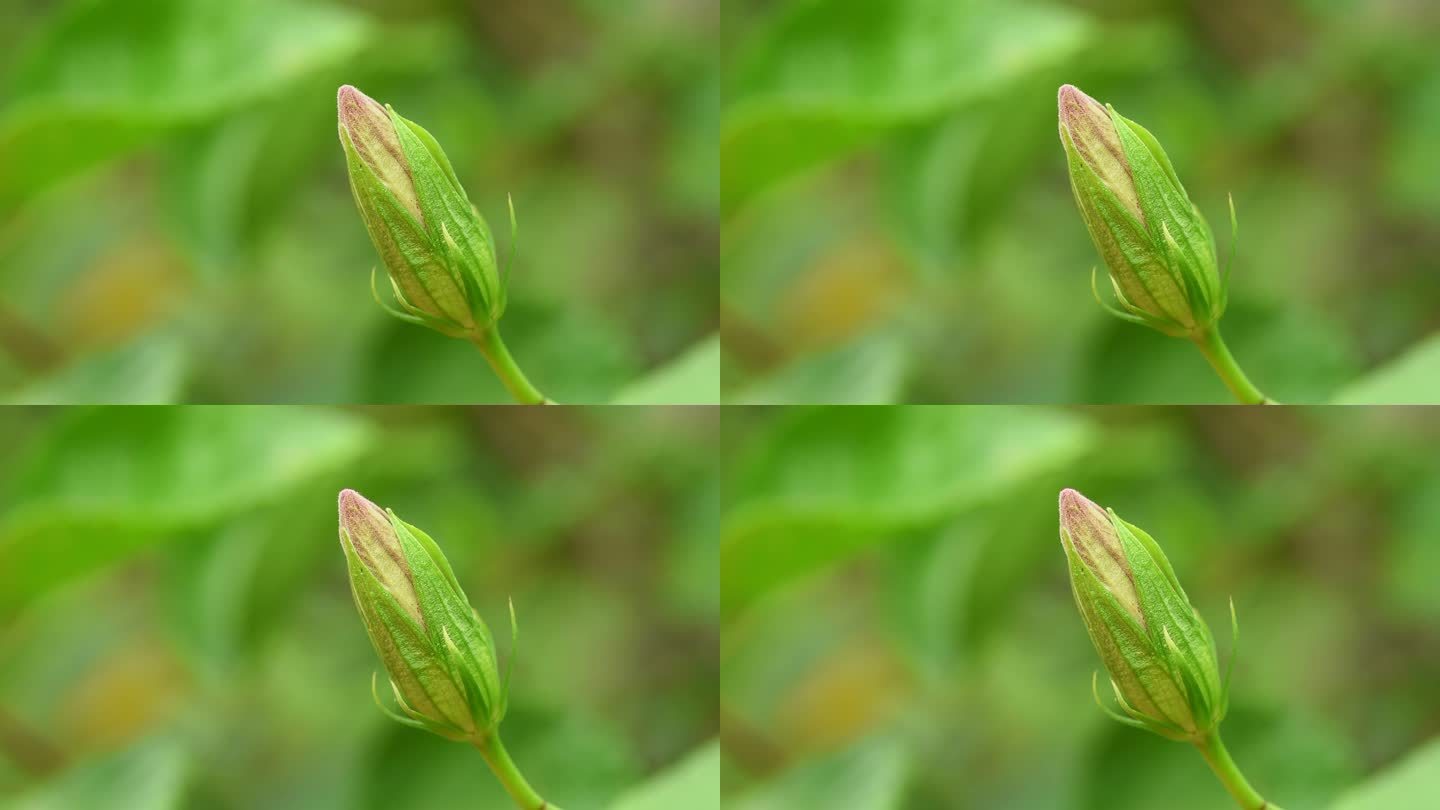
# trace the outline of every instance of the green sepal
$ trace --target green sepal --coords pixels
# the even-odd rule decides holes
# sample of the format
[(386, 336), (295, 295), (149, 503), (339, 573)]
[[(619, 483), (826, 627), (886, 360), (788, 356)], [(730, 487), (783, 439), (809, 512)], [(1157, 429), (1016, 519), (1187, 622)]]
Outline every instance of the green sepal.
[[(505, 262), (499, 265), (500, 286), (502, 293), (507, 290), (510, 277), (518, 257), (518, 224), (512, 195), (507, 192), (507, 206), (510, 224), (510, 242)], [(478, 209), (475, 216), (479, 216)]]
[(1171, 269), (1186, 290), (1195, 325), (1200, 328), (1208, 326), (1217, 317), (1216, 308), (1219, 298), (1219, 278), (1216, 266), (1213, 237), (1207, 223), (1190, 200), (1171, 163), (1157, 139), (1141, 125), (1124, 117), (1106, 105), (1124, 151), (1152, 240), (1158, 246), (1170, 241), (1176, 249)]
[(1160, 319), (1135, 306), (1128, 301), (1113, 276), (1109, 276), (1113, 291), (1119, 304), (1118, 307), (1108, 302), (1098, 293), (1096, 268), (1092, 268), (1092, 294), (1096, 302), (1109, 314), (1124, 321), (1166, 332), (1171, 329), (1174, 322)]
[(1222, 315), (1228, 304), (1228, 295), (1231, 278), (1236, 262), (1236, 255), (1238, 244), (1238, 221), (1232, 193), (1227, 195), (1229, 217), (1231, 228), (1231, 239), (1226, 264), (1222, 272), (1220, 284), (1221, 292), (1219, 310)]
[(1189, 601), (1163, 552), (1148, 534), (1117, 517), (1111, 509), (1110, 515), (1131, 570), (1142, 612), (1152, 644), (1169, 659), (1177, 682), (1186, 696), (1198, 728), (1208, 731), (1218, 720), (1216, 715), (1220, 705), (1220, 682), (1213, 639), (1208, 628)]
[(1064, 543), (1071, 573), (1072, 591), (1093, 644), (1116, 686), (1118, 696), (1122, 693), (1130, 699), (1121, 698), (1121, 703), (1132, 716), (1152, 722), (1184, 728), (1186, 717), (1176, 715), (1189, 708), (1179, 687), (1171, 678), (1167, 662), (1156, 648), (1145, 628), (1126, 610), (1083, 561), (1069, 543)]
[(426, 326), (430, 325), (423, 319), (423, 313), (410, 305), (396, 284), (393, 278), (389, 279), (392, 286), (392, 292), (397, 302), (404, 309), (398, 309), (384, 301), (378, 292), (376, 284), (376, 270), (372, 267), (371, 284), (372, 298), (388, 315), (414, 325)]
[(508, 697), (510, 689), (510, 684), (518, 648), (518, 624), (512, 598), (507, 600), (509, 609), (510, 623), (512, 631), (512, 641), (505, 667), (505, 671), (502, 679), (501, 696), (502, 703), (508, 704)]
[(346, 130), (341, 126), (340, 133), (348, 164), (352, 191), (363, 222), (397, 289), (396, 296), (407, 312), (422, 312), (446, 325), (452, 331), (466, 332), (470, 325), (469, 307), (462, 298), (460, 284), (437, 254), (434, 243), (426, 229), (359, 156)]
[(497, 270), (493, 238), (487, 226), (467, 197), (448, 159), (436, 140), (421, 126), (404, 118), (387, 106), (403, 151), (412, 171), (412, 177), (431, 243), (450, 256), (449, 269), (455, 281), (465, 289), (470, 314), (478, 328), (486, 328), (501, 317), (505, 304), (505, 295)]
[[(386, 705), (378, 693), (378, 673), (372, 673), (372, 697), (377, 707), (390, 719), (405, 726), (425, 731), (433, 731), (432, 724), (395, 710)], [(399, 691), (393, 681), (389, 681), (398, 704), (404, 707), (403, 701), (399, 695)]]
[(1214, 646), (1208, 628), (1192, 606), (1174, 574), (1169, 562), (1149, 535), (1116, 517), (1111, 511), (1111, 516), (1132, 570), (1142, 611), (1145, 615), (1152, 639), (1158, 646), (1164, 644), (1164, 630), (1169, 629), (1181, 635), (1174, 641), (1184, 655), (1189, 656), (1204, 653), (1210, 665), (1202, 671), (1212, 676), (1210, 680), (1218, 686), (1218, 669), (1214, 663)]
[(1117, 297), (1125, 311), (1144, 319), (1143, 323), (1167, 334), (1184, 335), (1192, 331), (1193, 321), (1183, 287), (1146, 226), (1080, 155), (1068, 133), (1061, 127), (1062, 140), (1070, 170), (1072, 190), (1084, 223), (1107, 266)]
[[(464, 699), (444, 662), (440, 659), (426, 629), (416, 622), (359, 558), (348, 541), (342, 543), (347, 557), (353, 596), (368, 634), (390, 677), (400, 704), (410, 715), (465, 735), (470, 713)], [(422, 604), (422, 615), (427, 615)]]
[(1232, 644), (1221, 686), (1221, 706), (1219, 714), (1221, 719), (1228, 712), (1231, 678), (1238, 649), (1238, 622), (1232, 597), (1229, 601), (1232, 631)]
[(506, 709), (501, 694), (494, 644), (488, 629), (468, 602), (448, 562), (432, 539), (422, 531), (402, 521), (391, 512), (390, 517), (411, 570), (421, 611), (427, 622), (426, 630), (434, 649), (448, 651), (447, 660), (455, 669), (466, 692), (471, 715), (480, 729), (492, 727), (502, 720)]
[[(1098, 692), (1098, 672), (1092, 672), (1092, 695), (1096, 703), (1109, 718), (1125, 725), (1144, 730), (1151, 730), (1149, 724), (1116, 710), (1105, 704)], [(1112, 689), (1116, 690), (1117, 700), (1119, 700), (1118, 687), (1111, 681)]]
[(1168, 739), (1180, 741), (1187, 741), (1194, 738), (1193, 734), (1180, 726), (1160, 718), (1144, 714), (1133, 707), (1126, 699), (1116, 684), (1112, 680), (1112, 689), (1117, 702), (1123, 712), (1141, 724), (1144, 729)]
[(407, 702), (404, 696), (392, 682), (392, 693), (401, 711), (420, 724), (424, 730), (455, 741), (465, 741), (474, 739), (478, 732), (461, 728), (445, 722), (432, 719), (416, 712)]

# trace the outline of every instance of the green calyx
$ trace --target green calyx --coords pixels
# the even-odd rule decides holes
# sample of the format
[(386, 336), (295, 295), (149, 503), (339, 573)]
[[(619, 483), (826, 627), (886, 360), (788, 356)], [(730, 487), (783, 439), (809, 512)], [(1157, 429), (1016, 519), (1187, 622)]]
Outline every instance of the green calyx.
[[(508, 677), (502, 679), (498, 670), (496, 650), (489, 629), (470, 605), (443, 553), (427, 534), (387, 512), (410, 574), (421, 617), (417, 622), (354, 551), (343, 526), (341, 532), (354, 598), (367, 632), (388, 673), (398, 711), (387, 707), (376, 692), (376, 701), (391, 718), (407, 726), (426, 730), (453, 740), (477, 741), (492, 735), (504, 717), (508, 700)], [(512, 642), (515, 636), (513, 607), (511, 612)]]
[(375, 291), (377, 301), (394, 317), (453, 336), (469, 338), (493, 326), (503, 314), (506, 303), (505, 284), (498, 267), (494, 241), (487, 224), (468, 199), (447, 156), (432, 135), (421, 126), (400, 116), (387, 105), (384, 109), (395, 134), (405, 172), (401, 180), (391, 177), (389, 181), (407, 183), (402, 196), (418, 203), (419, 217), (402, 202), (402, 197), (362, 158), (343, 117), (338, 129), (346, 156), (352, 191), (366, 228), (386, 267), (396, 305), (386, 304)]
[[(1061, 537), (1069, 565), (1073, 594), (1089, 635), (1109, 675), (1118, 711), (1107, 707), (1096, 690), (1096, 700), (1115, 720), (1177, 740), (1196, 742), (1218, 726), (1227, 711), (1229, 677), (1221, 678), (1213, 639), (1209, 629), (1189, 601), (1163, 552), (1147, 533), (1106, 510), (1122, 555), (1128, 583), (1132, 583), (1139, 616), (1131, 612), (1087, 563), (1062, 524)], [(1238, 634), (1232, 606), (1232, 629)]]
[[(1223, 315), (1227, 302), (1228, 277), (1220, 274), (1213, 235), (1204, 218), (1190, 200), (1165, 152), (1151, 132), (1105, 105), (1102, 119), (1101, 106), (1084, 96), (1094, 107), (1072, 116), (1091, 115), (1086, 127), (1066, 125), (1065, 93), (1083, 94), (1069, 86), (1062, 90), (1061, 140), (1065, 150), (1073, 192), (1085, 225), (1108, 270), (1117, 303), (1109, 304), (1095, 291), (1096, 299), (1111, 313), (1127, 321), (1148, 326), (1169, 335), (1192, 338), (1202, 334)], [(1096, 139), (1095, 127), (1108, 127), (1105, 146), (1119, 146), (1119, 156), (1092, 143), (1080, 150), (1075, 137)], [(1111, 159), (1123, 163), (1118, 172), (1113, 165), (1103, 175), (1090, 161)], [(1231, 211), (1232, 231), (1235, 222), (1232, 203)]]

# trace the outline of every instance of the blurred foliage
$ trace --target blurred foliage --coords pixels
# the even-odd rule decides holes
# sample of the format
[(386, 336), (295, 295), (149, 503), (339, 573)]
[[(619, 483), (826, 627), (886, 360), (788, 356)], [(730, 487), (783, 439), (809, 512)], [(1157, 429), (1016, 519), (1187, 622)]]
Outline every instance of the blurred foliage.
[[(436, 536), (515, 669), (505, 741), (532, 781), (565, 808), (718, 808), (717, 683), (718, 412), (714, 409), (437, 408), (331, 409), (225, 407), (161, 409), (3, 409), (0, 440), (16, 452), (0, 472), (0, 808), (293, 808), (297, 809), (511, 807), (473, 749), (391, 723), (372, 702), (371, 674), (380, 668), (354, 610), (337, 541), (335, 498), (340, 487), (354, 487)], [(507, 603), (512, 598), (519, 624), (518, 649), (509, 649)]]
[(621, 392), (689, 403), (717, 401), (719, 366), (715, 343), (719, 188), (715, 157), (721, 85), (712, 45), (720, 14), (711, 0), (503, 0), (492, 2), (369, 0), (61, 0), (0, 0), (0, 386), (0, 397), (24, 403), (220, 401), (401, 403), (504, 401), (505, 394), (473, 347), (391, 320), (372, 301), (369, 274), (377, 262), (351, 198), (336, 132), (335, 88), (350, 82), (423, 124), (444, 144), (472, 199), (499, 235), (502, 260), (510, 251), (506, 194), (513, 194), (519, 221), (505, 339), (536, 384), (563, 402), (606, 402)]
[(1424, 408), (1091, 408), (910, 406), (885, 408), (728, 408), (720, 559), (722, 572), (721, 695), (722, 784), (728, 807), (752, 810), (843, 807), (854, 810), (1005, 807), (1009, 810), (1212, 810), (1230, 803), (1194, 749), (1110, 721), (1092, 701), (1091, 674), (1101, 666), (1073, 604), (1058, 536), (1056, 498), (1061, 487), (1073, 486), (1150, 532), (1163, 545), (1193, 602), (1217, 633), (1222, 661), (1229, 659), (1228, 600), (1234, 598), (1240, 632), (1225, 740), (1257, 788), (1286, 807), (1355, 810), (1431, 806), (1440, 782), (1440, 727), (1440, 544), (1440, 423)]
[(1234, 193), (1240, 233), (1225, 336), (1257, 385), (1283, 401), (1435, 402), (1440, 353), (1417, 344), (1440, 328), (1440, 152), (1440, 8), (1433, 3), (1326, 0), (1184, 3), (1165, 0), (726, 0), (725, 104), (721, 124), (721, 307), (725, 398), (735, 402), (1225, 402), (1228, 396), (1193, 347), (1108, 317), (1092, 299), (1089, 272), (1099, 261), (1075, 209), (1056, 132), (1055, 89), (1071, 82), (1155, 132), (1228, 252), (1227, 194)]

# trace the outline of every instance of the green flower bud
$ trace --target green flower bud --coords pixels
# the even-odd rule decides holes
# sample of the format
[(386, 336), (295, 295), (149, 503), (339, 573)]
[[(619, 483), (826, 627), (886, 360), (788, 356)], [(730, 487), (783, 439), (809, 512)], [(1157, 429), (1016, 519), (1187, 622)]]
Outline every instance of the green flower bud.
[(401, 713), (385, 710), (397, 721), (457, 740), (479, 740), (490, 734), (504, 717), (508, 692), (498, 673), (494, 643), (488, 628), (469, 604), (442, 552), (429, 536), (349, 489), (339, 495), (339, 536), (348, 564), (352, 593), (369, 638), (389, 674), (393, 693)]
[(504, 282), (498, 270), (492, 233), (466, 195), (448, 159), (436, 140), (424, 129), (348, 85), (338, 92), (339, 136), (345, 152), (352, 192), (367, 230), (385, 265), (400, 310), (381, 304), (396, 317), (457, 337), (471, 337), (488, 328), (502, 316), (506, 301)]
[(1228, 676), (1222, 685), (1214, 642), (1208, 627), (1190, 603), (1163, 552), (1149, 535), (1069, 488), (1059, 498), (1060, 536), (1068, 561), (1072, 590), (1087, 631), (1108, 672), (1116, 700), (1124, 714), (1110, 712), (1119, 721), (1179, 740), (1197, 742), (1222, 721), (1228, 703)]
[(1072, 189), (1087, 230), (1108, 269), (1119, 308), (1100, 302), (1116, 316), (1176, 336), (1195, 338), (1221, 317), (1227, 302), (1227, 282), (1219, 273), (1214, 239), (1206, 221), (1190, 200), (1160, 143), (1147, 130), (1068, 84), (1059, 88), (1059, 135), (1066, 154)]

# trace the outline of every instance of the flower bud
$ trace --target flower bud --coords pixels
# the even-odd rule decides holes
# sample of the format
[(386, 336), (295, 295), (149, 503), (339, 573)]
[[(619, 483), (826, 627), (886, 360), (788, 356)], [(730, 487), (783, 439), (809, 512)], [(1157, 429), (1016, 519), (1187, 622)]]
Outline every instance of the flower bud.
[(348, 85), (338, 92), (339, 136), (345, 152), (352, 191), (366, 229), (385, 266), (400, 310), (386, 306), (393, 315), (455, 337), (470, 337), (488, 328), (504, 314), (505, 288), (497, 266), (493, 239), (488, 226), (468, 199), (444, 151), (427, 131)]
[(494, 643), (488, 629), (469, 604), (442, 552), (429, 536), (351, 490), (346, 489), (339, 496), (340, 541), (348, 563), (352, 594), (370, 640), (389, 674), (393, 693), (402, 713), (385, 710), (397, 721), (457, 740), (476, 740), (491, 732), (503, 719), (507, 695), (498, 675)]
[(1163, 552), (1149, 535), (1069, 488), (1059, 498), (1060, 538), (1068, 560), (1072, 590), (1087, 631), (1108, 672), (1116, 699), (1124, 714), (1111, 713), (1118, 720), (1177, 740), (1196, 741), (1218, 725), (1226, 712), (1227, 687), (1221, 683), (1214, 642), (1207, 625), (1191, 605)]
[(1191, 202), (1160, 143), (1147, 130), (1068, 84), (1059, 90), (1059, 135), (1066, 153), (1072, 189), (1087, 230), (1108, 269), (1119, 308), (1102, 303), (1115, 315), (1174, 336), (1197, 337), (1222, 316), (1227, 301), (1226, 285), (1218, 270), (1214, 239), (1207, 222)]

